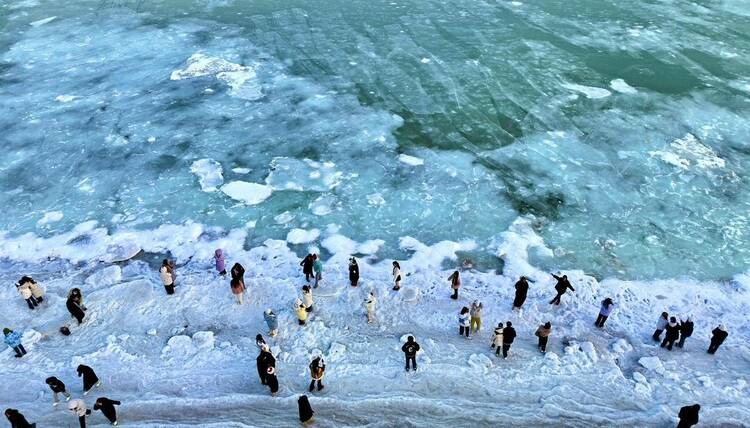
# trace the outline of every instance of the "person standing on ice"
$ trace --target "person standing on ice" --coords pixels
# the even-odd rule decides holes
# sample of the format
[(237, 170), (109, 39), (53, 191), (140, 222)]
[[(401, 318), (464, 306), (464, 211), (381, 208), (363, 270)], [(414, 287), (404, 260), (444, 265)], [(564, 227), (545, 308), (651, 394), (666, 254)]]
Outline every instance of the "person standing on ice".
[(413, 336), (409, 336), (406, 343), (402, 347), (402, 352), (404, 352), (406, 360), (406, 369), (407, 373), (410, 369), (410, 361), (414, 371), (417, 371), (416, 356), (417, 352), (420, 350), (420, 346), (415, 340)]
[(78, 417), (80, 428), (86, 428), (86, 417), (91, 414), (91, 410), (88, 409), (85, 403), (82, 399), (74, 399), (68, 403), (68, 410), (73, 414)]
[(652, 337), (654, 341), (661, 341), (661, 334), (666, 327), (669, 321), (669, 316), (667, 312), (663, 312), (657, 321), (656, 329)]
[(502, 349), (503, 341), (503, 332), (504, 328), (503, 323), (498, 323), (498, 326), (494, 330), (492, 339), (491, 344), (491, 348), (496, 350), (496, 354), (498, 357)]
[(481, 318), (482, 314), (483, 304), (475, 299), (471, 306), (470, 311), (470, 317), (471, 315), (470, 322), (471, 330), (472, 334), (475, 333), (479, 334), (481, 327)]
[(325, 373), (326, 366), (324, 360), (321, 355), (313, 359), (309, 366), (312, 380), (309, 386), (309, 391), (313, 392), (316, 383), (317, 381), (317, 390), (319, 391), (323, 389), (322, 379)]
[(666, 347), (670, 351), (672, 350), (674, 343), (678, 340), (679, 336), (679, 330), (680, 328), (678, 323), (676, 317), (671, 317), (669, 322), (666, 326), (666, 332), (665, 337), (661, 344), (661, 347)]
[(707, 352), (713, 355), (718, 349), (728, 336), (728, 332), (725, 326), (722, 324), (716, 328), (712, 331), (712, 335), (709, 348)]
[(307, 319), (308, 315), (304, 305), (302, 301), (298, 297), (294, 303), (293, 308), (298, 318), (298, 325), (304, 325)]
[(691, 316), (688, 316), (686, 320), (681, 320), (680, 327), (680, 339), (676, 346), (680, 348), (684, 347), (685, 340), (693, 334), (694, 324)]
[(98, 377), (92, 368), (88, 366), (82, 364), (77, 367), (77, 371), (78, 377), (83, 377), (83, 387), (84, 395), (87, 395), (94, 386), (99, 387), (102, 385)]
[(607, 297), (601, 302), (600, 309), (598, 316), (595, 322), (595, 326), (600, 327), (598, 328), (603, 328), (604, 324), (608, 318), (615, 306), (611, 298)]
[(515, 295), (513, 305), (513, 309), (520, 309), (523, 305), (527, 297), (527, 293), (529, 288), (529, 284), (525, 276), (521, 276), (514, 286), (515, 290)]
[(503, 358), (507, 358), (510, 348), (516, 337), (516, 331), (512, 326), (512, 322), (508, 321), (505, 328), (503, 330)]
[(367, 314), (367, 323), (374, 323), (375, 312), (376, 298), (372, 290), (369, 294), (367, 300), (366, 298), (364, 304)]
[(458, 298), (458, 292), (461, 285), (460, 273), (456, 270), (449, 276), (447, 280), (450, 282), (453, 293), (451, 296), (452, 299), (457, 300)]
[(66, 303), (66, 307), (73, 318), (74, 317), (77, 321), (79, 326), (83, 322), (85, 315), (85, 310), (81, 303), (82, 299), (80, 292), (80, 289), (77, 293), (74, 288), (69, 294)]
[(215, 259), (215, 268), (219, 275), (223, 277), (226, 275), (225, 260), (224, 253), (223, 255), (223, 250), (219, 248), (215, 250), (214, 261)]
[(539, 326), (535, 334), (538, 338), (538, 348), (542, 354), (546, 353), (546, 348), (551, 331), (552, 326), (549, 321), (544, 324)]
[(313, 288), (317, 288), (323, 280), (322, 272), (323, 274), (323, 266), (322, 262), (317, 254), (313, 254), (313, 269), (315, 276), (315, 282)]
[(263, 385), (267, 385), (268, 381), (267, 376), (269, 367), (275, 367), (276, 362), (275, 358), (272, 354), (268, 345), (263, 345), (259, 354), (257, 358), (256, 357), (257, 368), (260, 380)]
[(701, 407), (699, 404), (695, 404), (691, 406), (685, 406), (681, 408), (678, 415), (679, 421), (677, 428), (689, 428), (699, 423), (699, 414)]
[(393, 261), (392, 266), (393, 266), (392, 270), (392, 274), (394, 281), (394, 285), (393, 290), (396, 291), (400, 290), (401, 286), (401, 281), (402, 279), (401, 274), (400, 265), (397, 261)]
[(243, 282), (238, 278), (232, 278), (230, 281), (230, 286), (232, 294), (235, 296), (236, 302), (239, 306), (243, 304), (243, 296), (245, 291), (245, 287)]
[(58, 398), (58, 394), (62, 394), (68, 402), (71, 398), (71, 395), (67, 392), (65, 384), (56, 377), (49, 377), (44, 381), (49, 387), (53, 393), (53, 406), (57, 406), (59, 402)]
[(15, 351), (15, 357), (19, 358), (23, 357), (27, 353), (22, 343), (21, 335), (18, 333), (8, 328), (3, 328), (4, 339), (4, 343), (9, 347)]
[(302, 395), (298, 400), (298, 404), (299, 418), (302, 423), (305, 424), (311, 421), (315, 412), (312, 408), (306, 395)]
[(313, 254), (308, 253), (302, 261), (301, 261), (299, 265), (302, 266), (303, 272), (305, 276), (306, 282), (309, 283), (310, 279), (313, 275), (313, 267), (314, 261)]
[(18, 410), (9, 408), (5, 410), (5, 415), (11, 425), (11, 428), (35, 428), (37, 424), (30, 424), (27, 420), (24, 415), (19, 412)]
[(230, 271), (231, 278), (233, 279), (237, 279), (243, 284), (243, 288), (245, 283), (244, 278), (245, 270), (243, 266), (239, 263), (235, 263), (232, 267)]
[(562, 277), (552, 274), (551, 274), (557, 281), (556, 286), (555, 284), (555, 289), (557, 293), (555, 297), (550, 301), (550, 304), (560, 305), (561, 301), (561, 296), (569, 289), (575, 293), (575, 290), (570, 283), (566, 275), (562, 275)]
[(174, 265), (167, 259), (163, 259), (162, 266), (160, 267), (159, 274), (167, 295), (173, 295), (175, 291), (175, 283), (173, 273)]
[(111, 425), (116, 426), (118, 425), (116, 412), (115, 405), (121, 405), (121, 401), (112, 400), (105, 397), (101, 397), (96, 400), (92, 410), (100, 410), (105, 417), (110, 421)]
[(44, 299), (44, 292), (40, 285), (30, 277), (24, 276), (18, 281), (17, 288), (19, 292), (26, 301), (30, 309), (36, 308)]
[(39, 304), (35, 297), (32, 295), (30, 287), (28, 283), (22, 284), (18, 283), (16, 286), (18, 291), (21, 296), (26, 302), (30, 310), (35, 309)]
[(269, 329), (269, 337), (275, 337), (278, 331), (278, 321), (276, 315), (270, 307), (264, 313), (264, 319)]
[(358, 285), (359, 277), (359, 267), (357, 262), (355, 258), (352, 256), (349, 260), (349, 267), (348, 265), (349, 273), (349, 277), (350, 283), (352, 287), (356, 287)]
[(465, 336), (468, 340), (470, 337), (470, 317), (469, 313), (470, 311), (468, 307), (463, 307), (460, 312), (458, 317), (459, 329), (459, 335), (463, 336), (465, 333)]
[(70, 290), (68, 294), (68, 298), (72, 298), (73, 300), (83, 311), (87, 311), (87, 308), (84, 303), (81, 290), (78, 288), (74, 288)]
[(303, 303), (307, 312), (312, 312), (313, 310), (313, 298), (312, 291), (309, 285), (304, 285), (302, 288), (302, 293)]

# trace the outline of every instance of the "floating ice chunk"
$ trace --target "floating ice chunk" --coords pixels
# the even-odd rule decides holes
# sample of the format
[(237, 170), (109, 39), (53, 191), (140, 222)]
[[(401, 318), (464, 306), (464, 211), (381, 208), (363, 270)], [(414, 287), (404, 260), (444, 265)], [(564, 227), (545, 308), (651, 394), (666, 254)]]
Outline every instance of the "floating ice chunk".
[(432, 61), (428, 58), (424, 57), (420, 60), (421, 63), (426, 64), (430, 63)]
[(413, 166), (419, 166), (424, 164), (424, 160), (420, 158), (404, 154), (400, 154), (398, 157), (398, 160), (403, 163)]
[(241, 181), (233, 181), (221, 187), (221, 191), (231, 198), (242, 202), (248, 205), (255, 205), (261, 203), (271, 196), (273, 190), (269, 186), (260, 184)]
[(120, 243), (109, 245), (105, 251), (103, 261), (112, 262), (118, 262), (128, 260), (138, 254), (143, 249), (136, 242), (123, 242)]
[(279, 214), (274, 217), (274, 221), (278, 224), (285, 224), (291, 222), (295, 217), (296, 216), (289, 211), (286, 211), (280, 214)]
[(649, 357), (643, 357), (638, 360), (639, 364), (645, 368), (660, 374), (664, 374), (665, 370), (660, 360), (657, 356), (653, 356)]
[(294, 244), (298, 244), (309, 243), (315, 241), (320, 235), (320, 230), (316, 229), (307, 230), (296, 228), (288, 232), (287, 237), (287, 242)]
[(562, 86), (565, 88), (579, 92), (583, 94), (590, 99), (598, 99), (607, 97), (611, 95), (611, 92), (605, 89), (597, 87), (593, 87), (575, 84), (567, 83)]
[(385, 202), (386, 202), (381, 193), (375, 193), (367, 196), (368, 204), (376, 206), (385, 204)]
[(322, 241), (321, 245), (333, 254), (355, 254), (357, 247), (357, 243), (354, 241), (342, 235), (337, 234), (326, 238)]
[(335, 169), (335, 164), (330, 162), (319, 162), (308, 159), (301, 159), (282, 157), (277, 157), (272, 160), (270, 167), (271, 170), (265, 182), (275, 190), (317, 191), (322, 192), (330, 190), (334, 188), (340, 184), (343, 178), (343, 174)]
[(704, 145), (692, 134), (688, 133), (682, 139), (677, 139), (670, 144), (670, 150), (660, 150), (648, 152), (650, 156), (658, 158), (667, 163), (677, 167), (683, 170), (688, 170), (693, 165), (703, 169), (724, 168), (727, 162), (718, 156), (712, 149)]
[(202, 191), (207, 192), (213, 192), (217, 190), (217, 187), (223, 184), (222, 168), (220, 163), (212, 159), (201, 159), (192, 163), (190, 170), (194, 174), (198, 176)]
[(50, 211), (44, 213), (43, 217), (37, 221), (37, 225), (40, 226), (59, 221), (65, 216), (61, 211)]
[(156, 142), (156, 137), (152, 136), (150, 136), (149, 138), (148, 136), (147, 142), (152, 143)]
[(221, 58), (208, 56), (200, 53), (195, 53), (187, 61), (187, 66), (183, 69), (173, 71), (170, 76), (170, 80), (178, 80), (209, 76), (214, 76), (219, 80), (226, 84), (231, 88), (230, 95), (249, 100), (255, 100), (263, 97), (261, 86), (257, 80), (256, 72), (253, 67), (245, 66), (227, 61)]
[(329, 215), (332, 211), (332, 206), (334, 202), (333, 198), (329, 195), (322, 195), (308, 205), (314, 215), (321, 216)]
[(35, 21), (29, 24), (33, 27), (38, 27), (48, 23), (51, 22), (57, 18), (57, 16), (54, 16), (50, 17)]
[(516, 6), (521, 6), (524, 4), (521, 2), (517, 1), (513, 1), (512, 0), (511, 5)]
[(620, 93), (627, 94), (633, 94), (639, 92), (622, 79), (615, 79), (610, 82), (610, 87), (614, 90)]
[(380, 239), (376, 239), (374, 240), (368, 240), (358, 245), (357, 249), (357, 253), (369, 255), (377, 253), (381, 246), (385, 244), (385, 241)]
[(232, 171), (233, 172), (237, 174), (246, 174), (250, 172), (252, 170), (249, 168), (233, 168)]
[(67, 103), (72, 101), (78, 98), (77, 96), (73, 95), (59, 95), (54, 99), (57, 101), (63, 103)]

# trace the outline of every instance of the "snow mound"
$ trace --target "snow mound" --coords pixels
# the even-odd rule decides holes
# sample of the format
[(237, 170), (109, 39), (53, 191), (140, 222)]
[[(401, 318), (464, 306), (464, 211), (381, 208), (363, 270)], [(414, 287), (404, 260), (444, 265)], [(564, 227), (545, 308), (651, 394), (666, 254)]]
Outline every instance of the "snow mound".
[(298, 244), (309, 243), (315, 241), (320, 235), (320, 231), (317, 229), (304, 230), (304, 229), (295, 228), (288, 232), (286, 240), (291, 244)]
[(176, 335), (170, 338), (167, 344), (162, 350), (162, 357), (166, 359), (181, 359), (188, 358), (195, 355), (202, 350), (209, 350), (214, 348), (215, 344), (215, 340), (214, 333), (210, 331), (200, 331), (195, 333), (192, 337), (185, 335)]
[(242, 202), (248, 205), (255, 205), (261, 203), (271, 196), (273, 190), (268, 186), (260, 184), (241, 181), (233, 181), (221, 187), (221, 191), (231, 198)]
[(190, 170), (193, 174), (197, 175), (199, 179), (199, 183), (203, 192), (213, 192), (217, 190), (217, 187), (223, 184), (224, 179), (223, 178), (221, 164), (214, 160), (206, 158), (198, 160), (192, 163)]
[(662, 364), (660, 359), (656, 356), (652, 356), (650, 357), (643, 357), (638, 360), (638, 363), (645, 368), (659, 374), (665, 374), (665, 369)]
[(187, 61), (187, 66), (183, 69), (173, 71), (170, 76), (170, 80), (179, 80), (209, 76), (213, 76), (230, 87), (229, 95), (248, 100), (256, 100), (263, 97), (262, 89), (260, 84), (257, 79), (256, 72), (253, 67), (245, 66), (227, 61), (221, 58), (208, 56), (200, 53), (195, 53)]
[(468, 362), (469, 366), (475, 369), (485, 373), (489, 371), (493, 366), (491, 359), (485, 354), (472, 354), (469, 358)]

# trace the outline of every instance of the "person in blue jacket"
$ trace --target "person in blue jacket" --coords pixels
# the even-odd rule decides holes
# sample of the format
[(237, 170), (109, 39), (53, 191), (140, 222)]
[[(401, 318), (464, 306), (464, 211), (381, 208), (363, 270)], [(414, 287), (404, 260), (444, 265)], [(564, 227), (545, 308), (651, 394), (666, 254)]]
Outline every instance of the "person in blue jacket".
[(273, 312), (271, 308), (268, 308), (264, 313), (264, 319), (269, 329), (269, 336), (274, 337), (276, 336), (278, 328), (278, 324), (277, 315)]
[(315, 282), (313, 288), (317, 288), (322, 280), (323, 265), (318, 255), (313, 253), (313, 257), (314, 261), (313, 264), (313, 268), (315, 275)]
[(21, 342), (21, 335), (8, 328), (4, 328), (3, 332), (4, 336), (4, 343), (15, 351), (16, 355), (14, 356), (17, 358), (21, 358), (27, 353)]

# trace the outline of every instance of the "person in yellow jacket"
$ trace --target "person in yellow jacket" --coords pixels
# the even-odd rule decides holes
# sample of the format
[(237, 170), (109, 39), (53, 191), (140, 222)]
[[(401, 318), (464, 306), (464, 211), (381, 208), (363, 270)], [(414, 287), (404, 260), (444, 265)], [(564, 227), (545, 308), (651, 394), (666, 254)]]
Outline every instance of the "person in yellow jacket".
[(363, 302), (367, 312), (367, 323), (373, 323), (374, 321), (376, 298), (374, 292), (370, 292), (367, 299)]
[(295, 302), (293, 308), (298, 318), (298, 321), (299, 325), (304, 325), (308, 315), (307, 311), (302, 301), (298, 298)]

